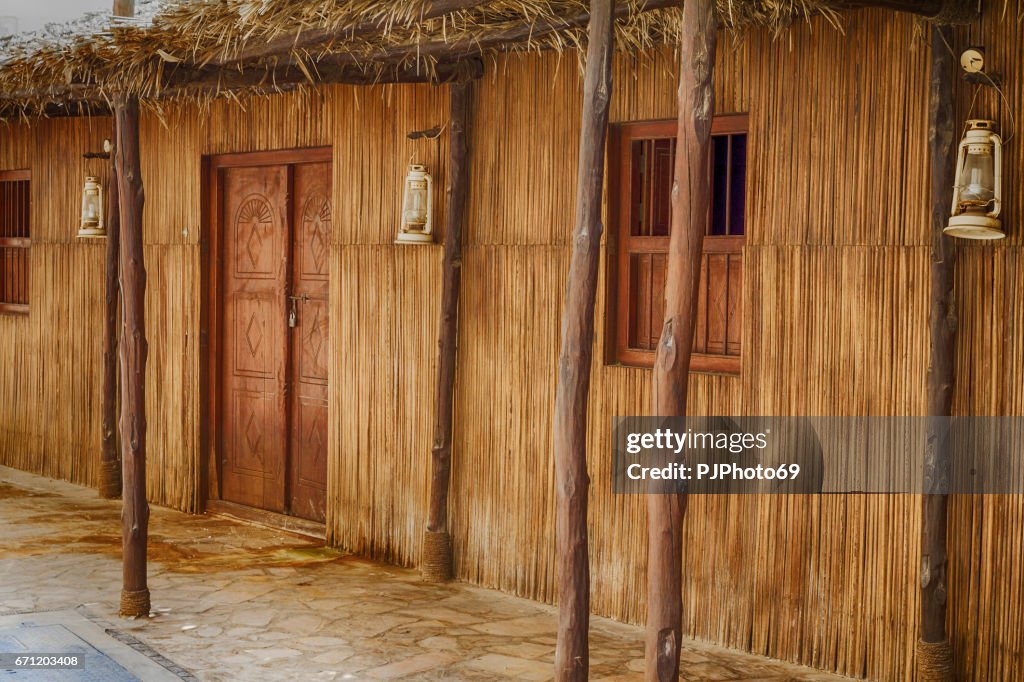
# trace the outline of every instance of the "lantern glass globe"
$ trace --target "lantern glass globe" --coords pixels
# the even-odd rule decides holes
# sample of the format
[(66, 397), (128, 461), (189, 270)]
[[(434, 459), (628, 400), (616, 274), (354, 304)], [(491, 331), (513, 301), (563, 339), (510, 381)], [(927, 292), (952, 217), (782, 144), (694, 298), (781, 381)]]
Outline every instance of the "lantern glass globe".
[(987, 149), (970, 151), (966, 156), (961, 174), (958, 183), (960, 190), (960, 199), (964, 204), (977, 206), (991, 202), (994, 197), (994, 165), (992, 153)]

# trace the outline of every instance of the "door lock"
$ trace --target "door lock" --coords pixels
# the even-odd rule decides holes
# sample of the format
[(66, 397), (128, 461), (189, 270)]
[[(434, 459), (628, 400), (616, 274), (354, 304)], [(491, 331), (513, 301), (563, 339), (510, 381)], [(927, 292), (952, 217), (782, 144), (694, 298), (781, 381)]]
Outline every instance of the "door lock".
[(296, 302), (299, 301), (305, 302), (309, 300), (309, 296), (304, 294), (299, 296), (289, 295), (288, 297), (290, 301), (290, 308), (288, 318), (288, 328), (296, 328), (298, 323)]

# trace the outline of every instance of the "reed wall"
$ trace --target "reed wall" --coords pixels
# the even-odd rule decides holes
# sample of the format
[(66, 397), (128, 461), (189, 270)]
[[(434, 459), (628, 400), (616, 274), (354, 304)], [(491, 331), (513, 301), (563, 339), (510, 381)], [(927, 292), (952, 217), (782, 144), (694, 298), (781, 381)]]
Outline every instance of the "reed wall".
[(101, 335), (99, 322), (103, 303), (103, 242), (75, 242), (80, 217), (82, 184), (87, 174), (107, 178), (106, 162), (82, 159), (83, 152), (101, 150), (103, 138), (111, 136), (109, 118), (38, 121), (30, 127), (20, 123), (0, 128), (0, 163), (4, 169), (31, 169), (31, 240), (29, 284), (30, 310), (27, 315), (0, 314), (0, 385), (3, 389), (3, 417), (0, 422), (0, 463), (90, 485), (97, 481), (100, 439)]
[[(964, 246), (958, 253), (956, 291), (960, 318), (955, 409), (956, 414), (1024, 416), (1024, 302), (1024, 219), (1022, 215), (1024, 184), (1024, 147), (1020, 146), (1024, 117), (1024, 83), (1017, 75), (1004, 77), (1005, 102), (990, 88), (978, 88), (961, 83), (958, 88), (958, 120), (989, 117), (1002, 123), (1004, 137), (1013, 135), (1005, 149), (1003, 184), (1005, 189), (1004, 224), (1008, 237), (998, 244)], [(952, 504), (950, 534), (956, 540), (951, 558), (951, 592), (950, 625), (961, 673), (976, 679), (1012, 680), (1024, 677), (1024, 588), (1020, 567), (1024, 564), (1024, 497), (990, 495), (955, 498)], [(957, 31), (957, 46), (983, 44), (993, 73), (1018, 74), (1024, 61), (1024, 27), (1021, 2), (988, 3), (980, 23)], [(1011, 115), (1018, 122), (1016, 131), (1007, 123)]]
[[(919, 414), (924, 411), (928, 280), (927, 35), (908, 17), (873, 10), (847, 15), (841, 32), (819, 19), (781, 34), (723, 35), (716, 73), (717, 109), (750, 113), (742, 373), (738, 376), (694, 375), (689, 403), (698, 414)], [(149, 494), (152, 501), (192, 512), (201, 508), (200, 445), (201, 157), (206, 154), (332, 145), (334, 150), (328, 542), (407, 566), (418, 562), (426, 506), (433, 413), (441, 247), (394, 246), (403, 170), (412, 159), (430, 165), (442, 205), (447, 139), (410, 141), (406, 134), (447, 122), (447, 91), (429, 86), (329, 87), (318, 93), (166, 107), (145, 113), (142, 130), (149, 339)], [(471, 142), (471, 181), (460, 319), (451, 520), (458, 578), (548, 602), (555, 596), (551, 428), (561, 316), (573, 218), (582, 83), (575, 54), (498, 58), (477, 86)], [(694, 497), (685, 527), (684, 630), (692, 636), (859, 677), (912, 680), (918, 592), (918, 497), (844, 496)], [(92, 166), (79, 155), (109, 135), (109, 119), (45, 121), (0, 129), (2, 168), (33, 168), (32, 312), (26, 317), (0, 316), (0, 463), (94, 485), (98, 462), (102, 246), (74, 241), (81, 179)], [(1024, 677), (1024, 635), (1021, 630), (1024, 505), (1018, 498), (980, 497), (954, 501), (951, 618), (961, 675), (972, 680)], [(1009, 149), (1006, 243), (959, 249), (957, 293), (960, 306), (957, 412), (1020, 415), (1024, 409), (1024, 307), (1017, 301), (1024, 274), (1019, 199), (1024, 158), (1018, 144)], [(648, 412), (650, 371), (605, 364), (601, 337), (595, 349), (590, 412), (592, 606), (595, 612), (631, 622), (645, 618), (646, 515), (642, 497), (611, 494), (609, 428), (612, 416)], [(613, 122), (675, 117), (675, 61), (668, 50), (643, 57), (620, 55), (614, 64)], [(995, 69), (1008, 74), (1024, 60), (1021, 26), (988, 9), (980, 25), (962, 31), (957, 40), (985, 44)], [(1024, 118), (1024, 93), (1011, 77), (1006, 90), (1017, 118)], [(999, 116), (999, 101), (983, 93), (974, 113)], [(959, 88), (962, 119), (974, 92)], [(602, 281), (597, 308), (599, 328), (606, 312)]]
[[(717, 111), (750, 113), (750, 161), (743, 370), (739, 377), (695, 375), (689, 404), (703, 414), (913, 414), (923, 412), (927, 341), (928, 213), (926, 119), (928, 51), (911, 21), (880, 12), (857, 14), (840, 33), (821, 22), (795, 28), (780, 41), (759, 32), (736, 44), (723, 40), (716, 81)], [(458, 574), (469, 580), (545, 600), (554, 599), (554, 493), (550, 438), (560, 319), (574, 207), (575, 147), (562, 141), (578, 139), (580, 73), (551, 57), (504, 63), (499, 78), (485, 79), (478, 96), (469, 235), (463, 270), (468, 286), (461, 312), (453, 523)], [(907, 675), (913, 654), (918, 500), (912, 497), (884, 498), (850, 497), (692, 498), (687, 516), (684, 599), (687, 634), (853, 675), (893, 680)], [(610, 494), (610, 417), (649, 411), (650, 371), (606, 365), (600, 338), (593, 370), (590, 417), (591, 529), (594, 610), (638, 623), (645, 615), (646, 514), (643, 499)], [(674, 117), (675, 77), (671, 53), (642, 60), (620, 59), (614, 72), (613, 122)], [(879, 64), (872, 56), (887, 51), (899, 56)], [(606, 313), (603, 293), (597, 307), (599, 319)], [(549, 98), (559, 106), (536, 106)]]

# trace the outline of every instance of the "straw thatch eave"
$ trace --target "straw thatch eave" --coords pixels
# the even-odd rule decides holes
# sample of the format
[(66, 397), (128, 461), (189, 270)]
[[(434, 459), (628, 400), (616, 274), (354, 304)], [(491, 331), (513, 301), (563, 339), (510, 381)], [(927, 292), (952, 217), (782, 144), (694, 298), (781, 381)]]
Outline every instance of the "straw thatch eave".
[[(447, 80), (460, 60), (480, 58), (494, 52), (576, 48), (584, 43), (589, 6), (586, 0), (342, 0), (326, 3), (321, 0), (168, 0), (149, 22), (113, 19), (107, 29), (66, 36), (59, 40), (7, 46), (7, 59), (0, 66), (0, 118), (43, 113), (54, 108), (72, 112), (78, 104), (105, 105), (116, 92), (147, 98), (204, 98), (248, 92), (268, 93), (329, 82), (363, 83)], [(839, 10), (878, 5), (942, 20), (971, 13), (973, 0), (717, 0), (723, 23), (737, 29), (760, 24), (780, 29), (801, 18), (821, 13), (838, 22)], [(677, 39), (680, 0), (623, 0), (616, 11), (616, 44), (619, 50), (643, 51)]]

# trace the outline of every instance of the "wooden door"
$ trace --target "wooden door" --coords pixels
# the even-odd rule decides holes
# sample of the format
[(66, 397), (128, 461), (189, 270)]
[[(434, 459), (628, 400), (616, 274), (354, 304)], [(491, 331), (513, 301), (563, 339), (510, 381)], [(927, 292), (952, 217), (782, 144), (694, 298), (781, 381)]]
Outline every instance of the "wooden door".
[(328, 345), (328, 260), (331, 229), (330, 180), (330, 164), (298, 164), (294, 169), (292, 297), (297, 325), (291, 329), (292, 360), (290, 373), (291, 407), (290, 509), (293, 514), (316, 521), (324, 521), (326, 504)]
[(220, 312), (216, 357), (218, 384), (214, 426), (221, 454), (220, 497), (227, 501), (322, 522), (326, 512), (329, 247), (331, 231), (330, 166), (319, 152), (307, 162), (301, 151), (230, 156), (216, 169), (220, 255), (213, 260), (220, 287), (216, 307)]
[(221, 368), (221, 398), (222, 496), (226, 500), (277, 512), (285, 512), (285, 481), (287, 450), (286, 392), (288, 345), (286, 309), (289, 240), (288, 213), (288, 169), (285, 165), (248, 168), (228, 168), (223, 171), (222, 218), (224, 253), (222, 264), (223, 310)]

